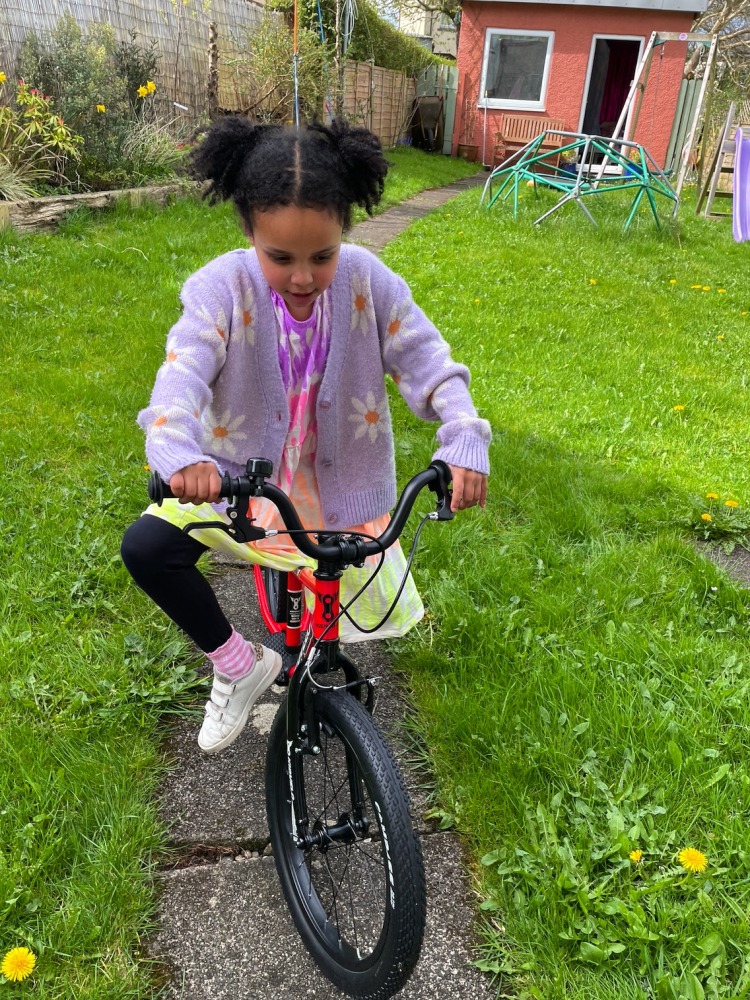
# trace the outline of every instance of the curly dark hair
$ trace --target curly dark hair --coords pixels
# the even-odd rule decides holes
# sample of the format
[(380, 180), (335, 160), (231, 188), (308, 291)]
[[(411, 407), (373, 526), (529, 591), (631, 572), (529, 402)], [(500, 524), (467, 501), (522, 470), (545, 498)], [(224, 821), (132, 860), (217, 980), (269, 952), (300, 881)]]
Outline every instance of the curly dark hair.
[(316, 122), (297, 128), (272, 124), (253, 124), (244, 116), (234, 115), (220, 119), (209, 128), (203, 140), (191, 153), (188, 170), (195, 179), (209, 182), (203, 196), (213, 202), (232, 199), (250, 233), (255, 213), (283, 205), (330, 210), (347, 230), (351, 226), (351, 205), (360, 205), (370, 214), (382, 196), (388, 165), (379, 139), (368, 129), (351, 125), (342, 120), (335, 120), (328, 126)]

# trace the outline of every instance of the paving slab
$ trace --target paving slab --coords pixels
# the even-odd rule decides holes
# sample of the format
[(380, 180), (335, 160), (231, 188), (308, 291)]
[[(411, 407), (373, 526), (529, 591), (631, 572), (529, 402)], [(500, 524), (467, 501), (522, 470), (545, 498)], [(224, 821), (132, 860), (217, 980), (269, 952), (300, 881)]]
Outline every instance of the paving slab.
[[(182, 1000), (295, 1000), (308, 997), (318, 1000), (338, 1000), (344, 996), (320, 973), (303, 946), (287, 910), (271, 857), (241, 857), (175, 870), (162, 874), (161, 930), (150, 941), (151, 956), (164, 962), (172, 974), (166, 997)], [(443, 998), (455, 1000), (488, 1000), (496, 995), (487, 978), (471, 966), (473, 908), (460, 851), (456, 850), (456, 839), (448, 834), (433, 834), (422, 839), (428, 888), (427, 924), (421, 957), (411, 979), (398, 996), (404, 1000)]]

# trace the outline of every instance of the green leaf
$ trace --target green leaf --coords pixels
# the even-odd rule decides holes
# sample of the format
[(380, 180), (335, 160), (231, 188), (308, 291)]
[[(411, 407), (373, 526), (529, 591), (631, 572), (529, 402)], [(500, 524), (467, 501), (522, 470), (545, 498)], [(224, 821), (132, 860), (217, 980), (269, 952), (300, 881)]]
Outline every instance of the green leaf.
[(595, 965), (600, 965), (607, 960), (607, 953), (601, 948), (588, 942), (582, 942), (579, 955), (581, 960)]
[(708, 780), (706, 783), (706, 787), (711, 787), (721, 781), (729, 772), (732, 766), (728, 763), (725, 763), (718, 768)]
[(678, 745), (671, 739), (667, 744), (667, 752), (675, 768), (680, 769), (683, 761), (683, 755)]

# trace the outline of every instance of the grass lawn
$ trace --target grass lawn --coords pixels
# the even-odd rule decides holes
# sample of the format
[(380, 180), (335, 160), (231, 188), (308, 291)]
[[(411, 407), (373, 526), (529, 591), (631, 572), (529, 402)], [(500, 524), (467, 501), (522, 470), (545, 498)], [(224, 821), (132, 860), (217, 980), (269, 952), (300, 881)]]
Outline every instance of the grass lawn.
[[(186, 199), (162, 211), (148, 206), (133, 213), (122, 206), (112, 215), (71, 217), (58, 234), (26, 237), (0, 232), (0, 335), (2, 370), (0, 441), (4, 472), (0, 486), (0, 660), (5, 668), (0, 690), (0, 931), (0, 957), (13, 947), (29, 946), (39, 958), (32, 978), (18, 985), (2, 982), (5, 997), (131, 998), (153, 996), (155, 978), (141, 955), (140, 942), (153, 916), (153, 872), (163, 856), (165, 842), (152, 797), (165, 768), (159, 741), (166, 731), (164, 713), (184, 711), (195, 698), (196, 681), (187, 644), (128, 580), (118, 555), (121, 533), (146, 505), (143, 442), (134, 417), (147, 400), (169, 327), (179, 312), (178, 292), (186, 276), (209, 259), (240, 244), (239, 229), (230, 208), (214, 209)], [(396, 165), (386, 187), (390, 202), (474, 171), (463, 162), (401, 149), (389, 155)]]
[[(729, 581), (695, 547), (707, 535), (730, 545), (747, 530), (750, 499), (746, 365), (750, 312), (749, 247), (732, 243), (730, 223), (698, 220), (685, 205), (679, 224), (659, 233), (646, 215), (627, 236), (619, 232), (626, 210), (615, 202), (606, 212), (601, 230), (594, 230), (573, 205), (535, 229), (531, 223), (549, 203), (526, 193), (516, 222), (507, 204), (480, 211), (475, 194), (466, 194), (389, 245), (383, 257), (404, 276), (474, 375), (474, 398), (495, 429), (490, 499), (485, 512), (472, 512), (447, 530), (432, 530), (417, 572), (431, 615), (398, 659), (415, 691), (419, 727), (438, 773), (437, 816), (466, 834), (473, 853), (484, 922), (483, 966), (496, 973), (502, 995), (545, 998), (660, 998), (744, 997), (750, 993), (748, 914), (750, 863), (748, 738), (750, 677), (747, 591)], [(430, 454), (430, 434), (400, 405), (401, 469), (418, 467)]]
[[(744, 366), (750, 307), (746, 247), (733, 244), (729, 224), (697, 220), (686, 205), (679, 225), (658, 233), (646, 216), (624, 237), (618, 205), (611, 206), (595, 232), (573, 206), (536, 229), (530, 191), (515, 222), (505, 205), (479, 210), (476, 190), (414, 225), (384, 252), (472, 371), (475, 401), (495, 427), (489, 507), (425, 529), (417, 573), (431, 616), (398, 650), (398, 661), (414, 691), (418, 726), (437, 774), (436, 815), (465, 834), (472, 851), (484, 930), (483, 963), (503, 991), (517, 997), (631, 1000), (745, 996), (750, 990), (747, 913), (750, 881), (747, 596), (699, 553), (694, 540), (713, 534), (729, 543), (744, 536), (750, 491), (744, 434), (749, 418)], [(185, 201), (163, 211), (147, 208), (96, 219), (74, 218), (55, 236), (0, 235), (3, 445), (0, 656), (7, 672), (0, 688), (0, 929), (0, 950), (28, 944), (40, 957), (27, 983), (3, 986), (7, 997), (133, 998), (153, 995), (153, 979), (138, 947), (153, 915), (152, 877), (166, 843), (151, 798), (165, 767), (158, 748), (166, 712), (185, 711), (196, 689), (187, 646), (128, 581), (117, 554), (121, 531), (144, 506), (142, 442), (134, 417), (148, 396), (183, 279), (208, 259), (239, 243), (232, 212)], [(404, 478), (430, 459), (434, 431), (394, 400), (400, 472)], [(441, 168), (451, 163), (405, 150), (394, 174)], [(705, 872), (687, 872), (677, 858), (685, 847), (706, 855)]]

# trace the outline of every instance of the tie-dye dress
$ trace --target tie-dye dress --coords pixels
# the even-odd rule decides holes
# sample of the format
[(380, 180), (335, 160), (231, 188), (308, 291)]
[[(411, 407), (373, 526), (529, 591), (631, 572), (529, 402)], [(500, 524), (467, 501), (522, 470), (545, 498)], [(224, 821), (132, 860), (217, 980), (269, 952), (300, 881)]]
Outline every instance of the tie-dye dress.
[[(317, 439), (316, 401), (327, 358), (331, 329), (329, 296), (327, 292), (316, 300), (311, 317), (304, 321), (295, 320), (289, 313), (281, 297), (269, 289), (277, 321), (279, 360), (290, 413), (290, 421), (280, 465), (271, 480), (292, 498), (305, 528), (321, 529), (324, 523), (315, 472), (315, 455)], [(289, 535), (281, 534), (256, 542), (238, 543), (221, 530), (204, 529), (193, 535), (205, 545), (257, 564), (283, 570), (301, 569), (315, 565), (296, 548)], [(350, 614), (363, 628), (371, 629), (379, 622), (393, 601), (406, 569), (406, 561), (400, 546), (398, 542), (386, 551), (383, 565), (371, 584), (351, 608)], [(423, 606), (410, 574), (398, 603), (387, 622), (373, 633), (362, 634), (344, 617), (341, 621), (341, 638), (344, 643), (400, 636), (406, 633), (424, 614)], [(218, 509), (208, 504), (194, 505), (168, 500), (160, 507), (153, 505), (146, 512), (161, 517), (182, 528), (190, 522), (216, 520)], [(376, 556), (368, 559), (363, 568), (350, 567), (345, 571), (341, 584), (341, 604), (347, 603), (372, 574), (380, 559)], [(250, 510), (256, 524), (264, 528), (283, 530), (284, 526), (276, 508), (263, 498), (250, 501)], [(385, 514), (372, 521), (347, 529), (377, 536), (384, 532), (390, 517)]]

